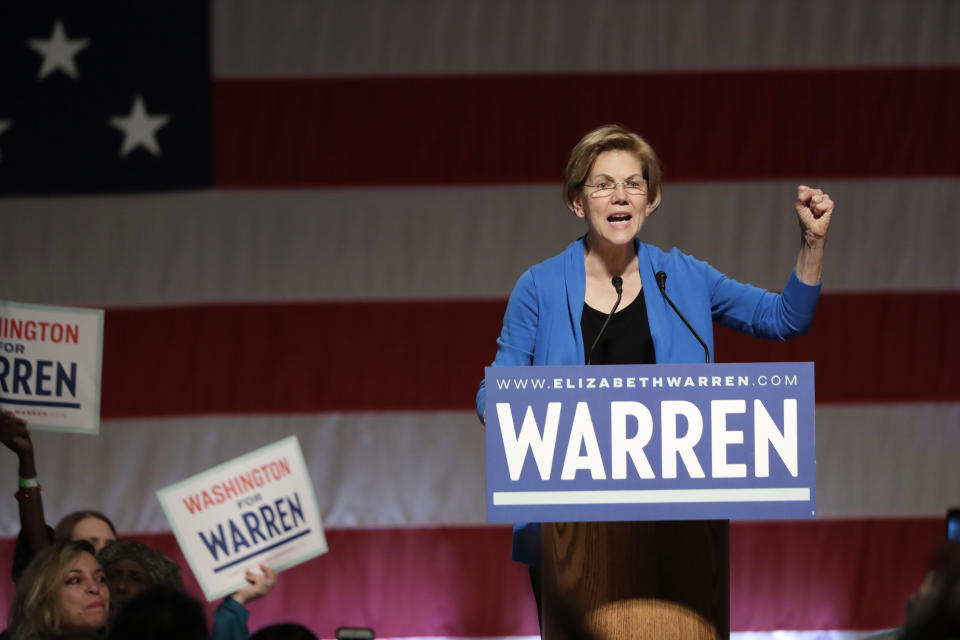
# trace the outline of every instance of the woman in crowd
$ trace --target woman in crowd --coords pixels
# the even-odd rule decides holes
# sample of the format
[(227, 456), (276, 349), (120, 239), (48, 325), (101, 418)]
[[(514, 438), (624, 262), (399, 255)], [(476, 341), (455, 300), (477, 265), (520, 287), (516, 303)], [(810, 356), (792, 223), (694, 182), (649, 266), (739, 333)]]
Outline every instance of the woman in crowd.
[(9, 623), (9, 636), (11, 640), (46, 640), (98, 638), (107, 624), (110, 602), (110, 593), (105, 580), (105, 575), (96, 559), (92, 545), (85, 541), (61, 541), (46, 547), (33, 559), (18, 584), (10, 610)]
[[(799, 185), (795, 207), (800, 226), (800, 246), (794, 270), (781, 295), (734, 281), (707, 264), (675, 249), (665, 252), (637, 239), (645, 223), (661, 204), (662, 192), (660, 163), (652, 147), (638, 135), (618, 125), (606, 125), (587, 133), (574, 148), (567, 165), (563, 199), (568, 208), (585, 223), (586, 233), (558, 255), (528, 269), (519, 280), (510, 296), (493, 366), (685, 363), (704, 362), (704, 349), (661, 294), (665, 290), (708, 347), (709, 359), (713, 359), (713, 322), (759, 337), (782, 340), (805, 333), (811, 325), (819, 294), (823, 254), (834, 203), (822, 190)], [(540, 525), (535, 523), (515, 525), (513, 558), (538, 568), (540, 560)], [(485, 423), (486, 393), (482, 382), (476, 400), (477, 415)], [(539, 602), (539, 577), (535, 568), (530, 571)], [(669, 276), (661, 286), (657, 280)]]
[(71, 513), (63, 517), (54, 528), (53, 540), (87, 540), (98, 553), (105, 547), (118, 539), (117, 533), (114, 525), (108, 517), (98, 511), (90, 510), (84, 510)]

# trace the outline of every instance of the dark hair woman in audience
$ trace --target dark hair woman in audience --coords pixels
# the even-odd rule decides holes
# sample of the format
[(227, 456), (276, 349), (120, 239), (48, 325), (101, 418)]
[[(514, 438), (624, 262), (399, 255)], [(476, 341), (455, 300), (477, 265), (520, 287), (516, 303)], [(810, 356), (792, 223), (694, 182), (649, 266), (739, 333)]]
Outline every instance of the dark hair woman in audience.
[(109, 614), (110, 596), (104, 573), (96, 559), (93, 547), (87, 541), (61, 541), (48, 546), (35, 556), (19, 581), (10, 610), (9, 621), (9, 640), (61, 640), (100, 637), (107, 623)]

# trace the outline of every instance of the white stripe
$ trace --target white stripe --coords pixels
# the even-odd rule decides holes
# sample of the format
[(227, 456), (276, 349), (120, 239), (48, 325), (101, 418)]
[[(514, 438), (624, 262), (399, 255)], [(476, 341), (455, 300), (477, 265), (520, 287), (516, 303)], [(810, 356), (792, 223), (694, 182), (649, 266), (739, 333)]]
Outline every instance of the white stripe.
[(760, 489), (701, 489), (679, 490), (606, 490), (584, 491), (527, 491), (493, 492), (493, 504), (505, 506), (538, 505), (618, 504), (706, 503), (725, 502), (775, 502), (806, 501), (810, 499), (810, 490), (806, 488), (764, 488)]
[(954, 1), (939, 0), (911, 3), (898, 0), (743, 0), (733, 3), (693, 0), (682, 2), (618, 0), (457, 0), (425, 0), (397, 3), (380, 0), (296, 0), (245, 2), (217, 0), (213, 4), (213, 67), (215, 76), (336, 76), (425, 74), (685, 71), (715, 69), (934, 66), (960, 64), (960, 9)]
[[(113, 517), (121, 531), (164, 531), (170, 529), (154, 496), (156, 490), (283, 437), (297, 434), (307, 460), (326, 527), (343, 527), (472, 524), (485, 523), (484, 436), (474, 414), (466, 412), (449, 412), (187, 417), (161, 420), (107, 420), (102, 423), (100, 437), (36, 432), (33, 436), (47, 517), (52, 522), (72, 510), (95, 507)], [(940, 516), (960, 497), (960, 474), (956, 474), (956, 452), (960, 450), (960, 403), (822, 407), (817, 410), (817, 517)], [(0, 536), (14, 535), (18, 529), (17, 502), (0, 499)]]
[(960, 449), (960, 404), (878, 404), (834, 406), (817, 409), (817, 492), (818, 516), (828, 517), (889, 516), (906, 516), (919, 513), (941, 515), (960, 498), (960, 476), (957, 472), (957, 453)]
[[(561, 203), (559, 185), (548, 186), (266, 191), (215, 191), (144, 196), (9, 198), (0, 200), (0, 253), (6, 261), (2, 298), (29, 302), (105, 306), (227, 301), (277, 301), (334, 299), (505, 298), (525, 268), (560, 251), (585, 228)], [(819, 182), (838, 202), (824, 267), (826, 290), (958, 289), (960, 283), (960, 225), (956, 224), (956, 203), (960, 201), (960, 180), (886, 180)], [(734, 278), (771, 289), (781, 289), (794, 265), (799, 241), (793, 205), (796, 184), (784, 182), (666, 184), (663, 206), (646, 223), (640, 237), (661, 248), (677, 247), (707, 261)]]

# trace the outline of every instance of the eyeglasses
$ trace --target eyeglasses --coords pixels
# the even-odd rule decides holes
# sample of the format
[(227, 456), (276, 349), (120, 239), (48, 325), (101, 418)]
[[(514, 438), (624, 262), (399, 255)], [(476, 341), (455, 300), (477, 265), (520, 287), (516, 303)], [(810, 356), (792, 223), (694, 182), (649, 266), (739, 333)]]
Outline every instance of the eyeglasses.
[(603, 180), (594, 185), (584, 184), (584, 186), (594, 190), (590, 192), (590, 196), (594, 198), (601, 198), (611, 196), (619, 185), (623, 185), (626, 193), (632, 195), (643, 195), (647, 193), (647, 183), (643, 180), (639, 180), (629, 179), (621, 182), (615, 182), (611, 180)]

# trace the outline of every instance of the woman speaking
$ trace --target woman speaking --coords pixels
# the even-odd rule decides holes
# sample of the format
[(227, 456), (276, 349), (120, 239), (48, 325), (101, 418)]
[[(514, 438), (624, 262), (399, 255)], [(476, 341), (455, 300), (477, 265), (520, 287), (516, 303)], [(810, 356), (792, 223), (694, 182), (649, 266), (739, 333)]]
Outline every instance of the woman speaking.
[[(758, 337), (783, 340), (806, 333), (811, 325), (819, 294), (823, 253), (834, 205), (829, 196), (819, 189), (799, 185), (795, 207), (801, 228), (799, 252), (794, 270), (780, 295), (735, 281), (705, 263), (675, 249), (666, 252), (638, 240), (645, 222), (660, 205), (662, 197), (661, 170), (654, 149), (638, 135), (617, 125), (606, 125), (589, 132), (576, 144), (567, 163), (563, 201), (586, 224), (586, 233), (557, 255), (528, 269), (518, 280), (509, 300), (493, 366), (615, 364), (690, 363), (713, 359), (712, 322)], [(512, 557), (536, 568), (540, 562), (540, 524), (516, 524)], [(485, 389), (482, 382), (476, 399), (478, 416), (485, 422)], [(704, 344), (670, 306), (667, 298), (675, 304)], [(534, 569), (532, 576), (536, 592), (539, 580)]]

